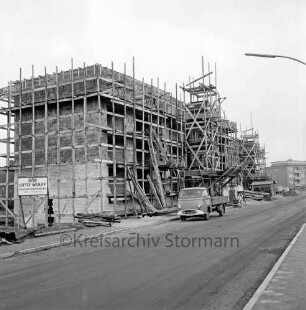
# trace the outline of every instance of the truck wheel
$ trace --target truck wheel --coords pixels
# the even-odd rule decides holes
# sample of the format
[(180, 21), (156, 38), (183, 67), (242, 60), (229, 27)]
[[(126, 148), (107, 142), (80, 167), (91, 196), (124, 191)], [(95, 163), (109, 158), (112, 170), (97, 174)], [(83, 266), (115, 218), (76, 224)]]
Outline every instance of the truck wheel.
[(181, 221), (186, 221), (186, 217), (182, 216), (180, 217)]
[(204, 220), (207, 221), (209, 220), (209, 213), (205, 213), (204, 216)]

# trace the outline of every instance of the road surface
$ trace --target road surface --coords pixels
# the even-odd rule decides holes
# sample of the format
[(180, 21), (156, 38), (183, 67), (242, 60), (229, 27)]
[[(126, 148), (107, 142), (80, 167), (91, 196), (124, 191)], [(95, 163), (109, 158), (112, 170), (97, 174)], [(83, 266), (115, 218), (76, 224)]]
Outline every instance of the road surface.
[(194, 309), (242, 309), (267, 274), (290, 240), (306, 220), (305, 196), (289, 197), (266, 204), (236, 209), (229, 209), (223, 217), (212, 216), (208, 222), (200, 220), (176, 221), (148, 228), (140, 228), (99, 240), (92, 240), (92, 244), (80, 245), (77, 241), (78, 235), (69, 235), (76, 240), (74, 245), (8, 259), (0, 260), (0, 309), (7, 309)]

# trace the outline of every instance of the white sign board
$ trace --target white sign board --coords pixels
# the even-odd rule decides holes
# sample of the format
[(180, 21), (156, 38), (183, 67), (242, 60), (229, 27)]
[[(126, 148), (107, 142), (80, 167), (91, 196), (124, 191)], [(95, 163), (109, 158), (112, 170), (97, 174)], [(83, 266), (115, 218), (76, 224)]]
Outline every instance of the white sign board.
[(21, 196), (47, 195), (48, 182), (47, 177), (29, 177), (31, 178), (25, 177), (19, 177), (18, 180), (18, 195)]

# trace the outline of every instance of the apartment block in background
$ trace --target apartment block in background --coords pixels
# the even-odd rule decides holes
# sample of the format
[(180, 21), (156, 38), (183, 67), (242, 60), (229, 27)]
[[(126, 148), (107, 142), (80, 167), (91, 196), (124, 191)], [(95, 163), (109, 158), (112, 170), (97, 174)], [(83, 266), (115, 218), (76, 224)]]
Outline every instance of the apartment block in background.
[(271, 177), (276, 183), (276, 184), (284, 187), (295, 188), (301, 188), (306, 187), (306, 161), (298, 161), (290, 159), (286, 161), (279, 161), (271, 163), (271, 167), (266, 168), (267, 175)]

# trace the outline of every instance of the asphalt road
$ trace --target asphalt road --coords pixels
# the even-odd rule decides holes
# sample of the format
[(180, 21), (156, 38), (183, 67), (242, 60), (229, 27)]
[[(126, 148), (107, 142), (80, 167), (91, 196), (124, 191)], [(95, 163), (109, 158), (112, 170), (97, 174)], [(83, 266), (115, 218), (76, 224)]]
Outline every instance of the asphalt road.
[[(7, 309), (194, 309), (242, 309), (297, 231), (306, 220), (306, 211), (305, 196), (286, 198), (263, 205), (228, 210), (224, 217), (212, 216), (208, 222), (195, 220), (171, 222), (149, 228), (140, 228), (128, 233), (117, 234), (108, 239), (94, 240), (86, 245), (69, 246), (3, 260), (0, 260), (0, 309)], [(78, 236), (71, 235), (76, 241)]]

